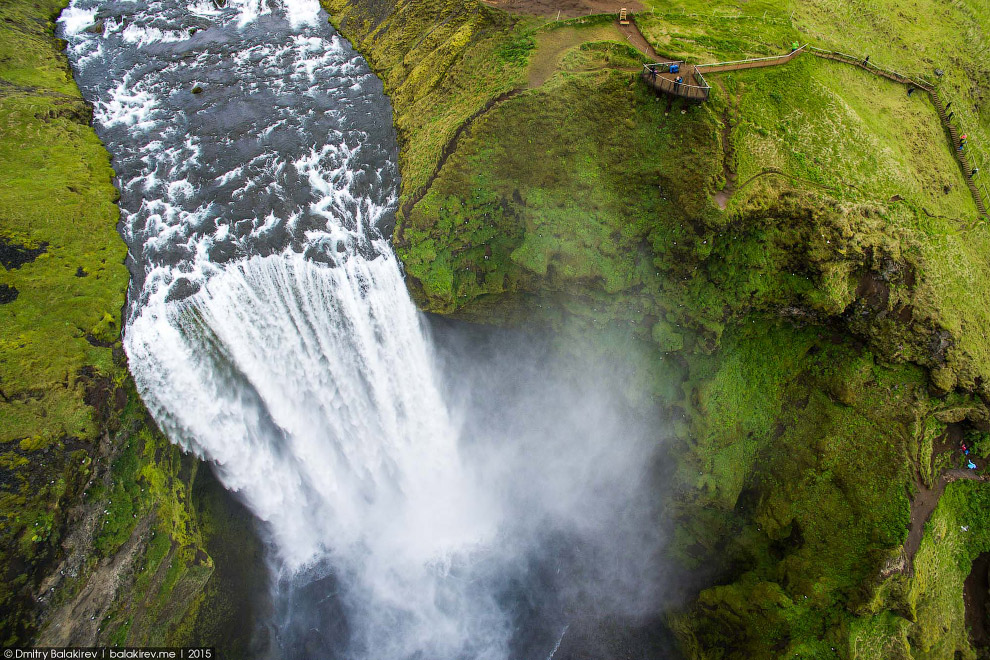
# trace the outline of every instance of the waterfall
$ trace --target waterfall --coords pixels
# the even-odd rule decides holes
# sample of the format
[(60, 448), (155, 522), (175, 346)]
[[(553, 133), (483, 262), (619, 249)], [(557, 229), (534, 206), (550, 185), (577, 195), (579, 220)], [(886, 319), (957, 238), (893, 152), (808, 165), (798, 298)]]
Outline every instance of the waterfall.
[[(315, 0), (231, 0), (224, 8), (205, 0), (135, 0), (126, 3), (74, 0), (59, 20), (80, 87), (94, 105), (96, 129), (113, 155), (132, 278), (124, 341), (134, 379), (150, 412), (172, 441), (212, 463), (224, 487), (238, 494), (267, 529), (279, 615), (277, 656), (358, 660), (499, 660), (532, 652), (556, 655), (572, 617), (597, 612), (639, 612), (653, 595), (643, 574), (654, 543), (652, 510), (643, 501), (652, 447), (649, 425), (636, 426), (614, 400), (624, 375), (583, 366), (557, 373), (526, 346), (501, 347), (489, 365), (473, 365), (467, 357), (451, 373), (441, 374), (427, 325), (408, 297), (398, 262), (385, 238), (397, 201), (396, 147), (388, 101), (362, 59), (328, 25)], [(453, 405), (452, 389), (464, 395)]]

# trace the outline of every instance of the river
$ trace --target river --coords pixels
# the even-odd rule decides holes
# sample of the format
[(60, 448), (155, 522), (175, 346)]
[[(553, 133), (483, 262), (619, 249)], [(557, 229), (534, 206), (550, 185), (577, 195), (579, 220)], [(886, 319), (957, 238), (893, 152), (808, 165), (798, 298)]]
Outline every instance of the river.
[(507, 340), (447, 326), (439, 349), (428, 322), (411, 303), (389, 241), (398, 190), (397, 149), (388, 98), (362, 58), (329, 25), (316, 0), (230, 0), (225, 5), (208, 0), (74, 0), (59, 20), (77, 82), (94, 109), (95, 127), (112, 155), (132, 279), (123, 338), (132, 373), (148, 409), (171, 440), (211, 463), (224, 486), (238, 495), (261, 522), (269, 542), (274, 603), (272, 657), (441, 660), (563, 657), (571, 624), (592, 615), (638, 616), (654, 607), (658, 587), (647, 573), (659, 544), (646, 485), (654, 452), (648, 424), (600, 386), (613, 376), (557, 357), (542, 339)]

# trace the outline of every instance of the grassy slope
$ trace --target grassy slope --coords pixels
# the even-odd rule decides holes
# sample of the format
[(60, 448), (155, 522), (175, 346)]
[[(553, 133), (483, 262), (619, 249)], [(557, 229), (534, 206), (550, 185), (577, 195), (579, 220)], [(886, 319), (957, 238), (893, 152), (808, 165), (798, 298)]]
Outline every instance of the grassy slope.
[[(100, 641), (143, 643), (185, 640), (182, 618), (212, 570), (212, 561), (202, 550), (206, 542), (191, 503), (195, 461), (174, 448), (150, 425), (127, 373), (119, 341), (121, 314), (129, 274), (123, 264), (126, 249), (115, 228), (118, 218), (109, 157), (88, 123), (90, 116), (52, 33), (61, 0), (34, 2), (11, 0), (0, 5), (0, 216), (0, 239), (5, 254), (26, 262), (0, 269), (0, 284), (18, 296), (0, 307), (0, 609), (0, 644), (25, 643), (86, 593), (90, 578), (126, 547), (133, 563), (109, 602), (96, 602)], [(127, 545), (136, 530), (149, 529), (151, 535), (135, 536), (136, 545)], [(74, 641), (86, 644), (98, 641), (87, 633)]]
[[(930, 551), (941, 516), (958, 517), (962, 499), (945, 499), (918, 554), (913, 577), (899, 560), (915, 481), (934, 470), (929, 428), (935, 414), (985, 428), (988, 362), (985, 227), (966, 230), (976, 214), (928, 100), (850, 67), (805, 57), (784, 68), (713, 75), (713, 100), (703, 108), (655, 100), (625, 71), (636, 62), (619, 44), (586, 44), (567, 53), (543, 56), (541, 33), (533, 33), (540, 88), (522, 92), (491, 109), (466, 129), (425, 197), (399, 220), (397, 243), (415, 297), (426, 309), (499, 322), (513, 309), (575, 315), (588, 325), (654, 342), (655, 361), (643, 370), (683, 374), (679, 392), (657, 385), (655, 395), (681, 419), (668, 431), (680, 448), (677, 553), (686, 564), (714, 569), (720, 585), (703, 591), (694, 606), (673, 621), (694, 657), (872, 657), (969, 655), (958, 592), (978, 541), (953, 554)], [(790, 41), (812, 37), (822, 45), (850, 51), (856, 30), (870, 34), (870, 45), (889, 42), (888, 32), (858, 25), (835, 40), (825, 39), (814, 26), (830, 22), (828, 8), (812, 2), (723, 4), (697, 1), (658, 5), (657, 14), (638, 18), (661, 53), (710, 61), (781, 52)], [(786, 174), (760, 177), (736, 192), (723, 214), (710, 196), (724, 185), (723, 140), (728, 133), (738, 185), (769, 166)], [(372, 42), (393, 44), (389, 27), (342, 26), (381, 71)], [(388, 16), (388, 2), (331, 1), (330, 11)], [(927, 64), (876, 48), (873, 61), (910, 73), (923, 73)], [(925, 26), (933, 7), (890, 0), (901, 20)], [(974, 6), (957, 2), (945, 17), (952, 33), (973, 24)], [(986, 75), (977, 50), (964, 50), (954, 59), (977, 80)], [(433, 160), (405, 160), (402, 175), (428, 181)], [(502, 43), (519, 43), (535, 23), (518, 23), (502, 28)], [(985, 128), (985, 105), (963, 116)], [(419, 125), (429, 130), (434, 114), (419, 107)], [(405, 100), (394, 100), (398, 118), (412, 111)], [(559, 62), (557, 74), (545, 76), (545, 61)], [(943, 399), (928, 394), (935, 391), (962, 390)], [(949, 72), (944, 88), (963, 83)], [(458, 85), (454, 69), (443, 85)]]
[(490, 101), (522, 82), (526, 54), (532, 46), (531, 40), (511, 38), (514, 21), (479, 2), (461, 2), (457, 0), (404, 0), (395, 4), (370, 2), (356, 9), (344, 0), (327, 0), (323, 3), (338, 24), (351, 36), (354, 46), (364, 53), (384, 82), (396, 110), (395, 123), (401, 145), (402, 193), (404, 201), (425, 187), (431, 173), (441, 158), (441, 152), (463, 122)]

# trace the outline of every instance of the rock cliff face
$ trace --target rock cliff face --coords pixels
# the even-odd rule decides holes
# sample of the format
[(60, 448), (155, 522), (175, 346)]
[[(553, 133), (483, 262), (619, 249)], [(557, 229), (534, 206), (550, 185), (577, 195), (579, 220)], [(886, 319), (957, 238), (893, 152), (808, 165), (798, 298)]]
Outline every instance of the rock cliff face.
[[(843, 63), (803, 56), (782, 67), (712, 75), (711, 101), (701, 106), (655, 97), (636, 77), (643, 58), (607, 16), (557, 21), (505, 13), (471, 0), (323, 0), (333, 22), (369, 60), (392, 97), (401, 146), (402, 194), (394, 239), (416, 301), (426, 310), (489, 323), (550, 322), (590, 336), (627, 337), (653, 348), (638, 385), (674, 420), (658, 437), (677, 460), (671, 560), (699, 576), (688, 601), (669, 616), (689, 657), (972, 657), (962, 594), (971, 562), (990, 547), (989, 489), (978, 478), (951, 482), (935, 507), (940, 476), (961, 463), (960, 440), (968, 443), (981, 473), (990, 444), (987, 401), (990, 366), (987, 234), (932, 104), (899, 85)], [(955, 32), (985, 29), (988, 19), (972, 3), (960, 2), (944, 19), (954, 26), (924, 55), (905, 47), (933, 7), (886, 0), (891, 16), (840, 35), (830, 28), (828, 2), (801, 0), (784, 7), (744, 7), (687, 1), (637, 16), (639, 27), (661, 56), (709, 63), (773, 54), (796, 40), (851, 53), (868, 48), (884, 66), (926, 76), (949, 50), (961, 61), (941, 79), (942, 97), (970, 98), (973, 81), (989, 77), (977, 45), (958, 42)], [(963, 109), (967, 130), (984, 136), (988, 109), (982, 97)]]
[(81, 97), (53, 32), (61, 1), (27, 2), (13, 0), (0, 7), (0, 249), (0, 517), (0, 640), (4, 644), (159, 644), (188, 642), (194, 635), (236, 643), (223, 626), (233, 616), (248, 616), (227, 567), (218, 571), (213, 560), (220, 539), (236, 530), (245, 549), (230, 565), (258, 566), (261, 551), (244, 516), (192, 457), (171, 446), (150, 420), (133, 387), (120, 343), (121, 315), (128, 279), (125, 245), (116, 232), (118, 214), (109, 158), (89, 124), (92, 113)]

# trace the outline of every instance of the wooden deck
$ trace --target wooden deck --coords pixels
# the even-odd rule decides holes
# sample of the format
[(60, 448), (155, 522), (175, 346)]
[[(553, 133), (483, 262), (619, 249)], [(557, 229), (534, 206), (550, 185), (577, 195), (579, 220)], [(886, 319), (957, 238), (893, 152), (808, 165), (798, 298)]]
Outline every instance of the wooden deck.
[[(644, 66), (643, 77), (647, 84), (659, 92), (698, 101), (707, 101), (710, 91), (710, 87), (701, 74), (696, 66), (682, 62), (661, 62)], [(671, 73), (669, 69), (672, 64), (678, 65), (680, 70), (676, 73)], [(677, 77), (683, 78), (681, 84), (676, 81)]]
[[(704, 73), (724, 72), (771, 66), (787, 63), (804, 52), (805, 47), (803, 46), (784, 55), (710, 64), (695, 65), (682, 62), (660, 62), (644, 66), (643, 78), (651, 87), (660, 92), (692, 100), (707, 101), (710, 91), (710, 87), (704, 77)], [(680, 65), (678, 73), (669, 73), (670, 64)], [(679, 84), (675, 81), (679, 75), (683, 81)], [(655, 75), (651, 69), (657, 70)]]

